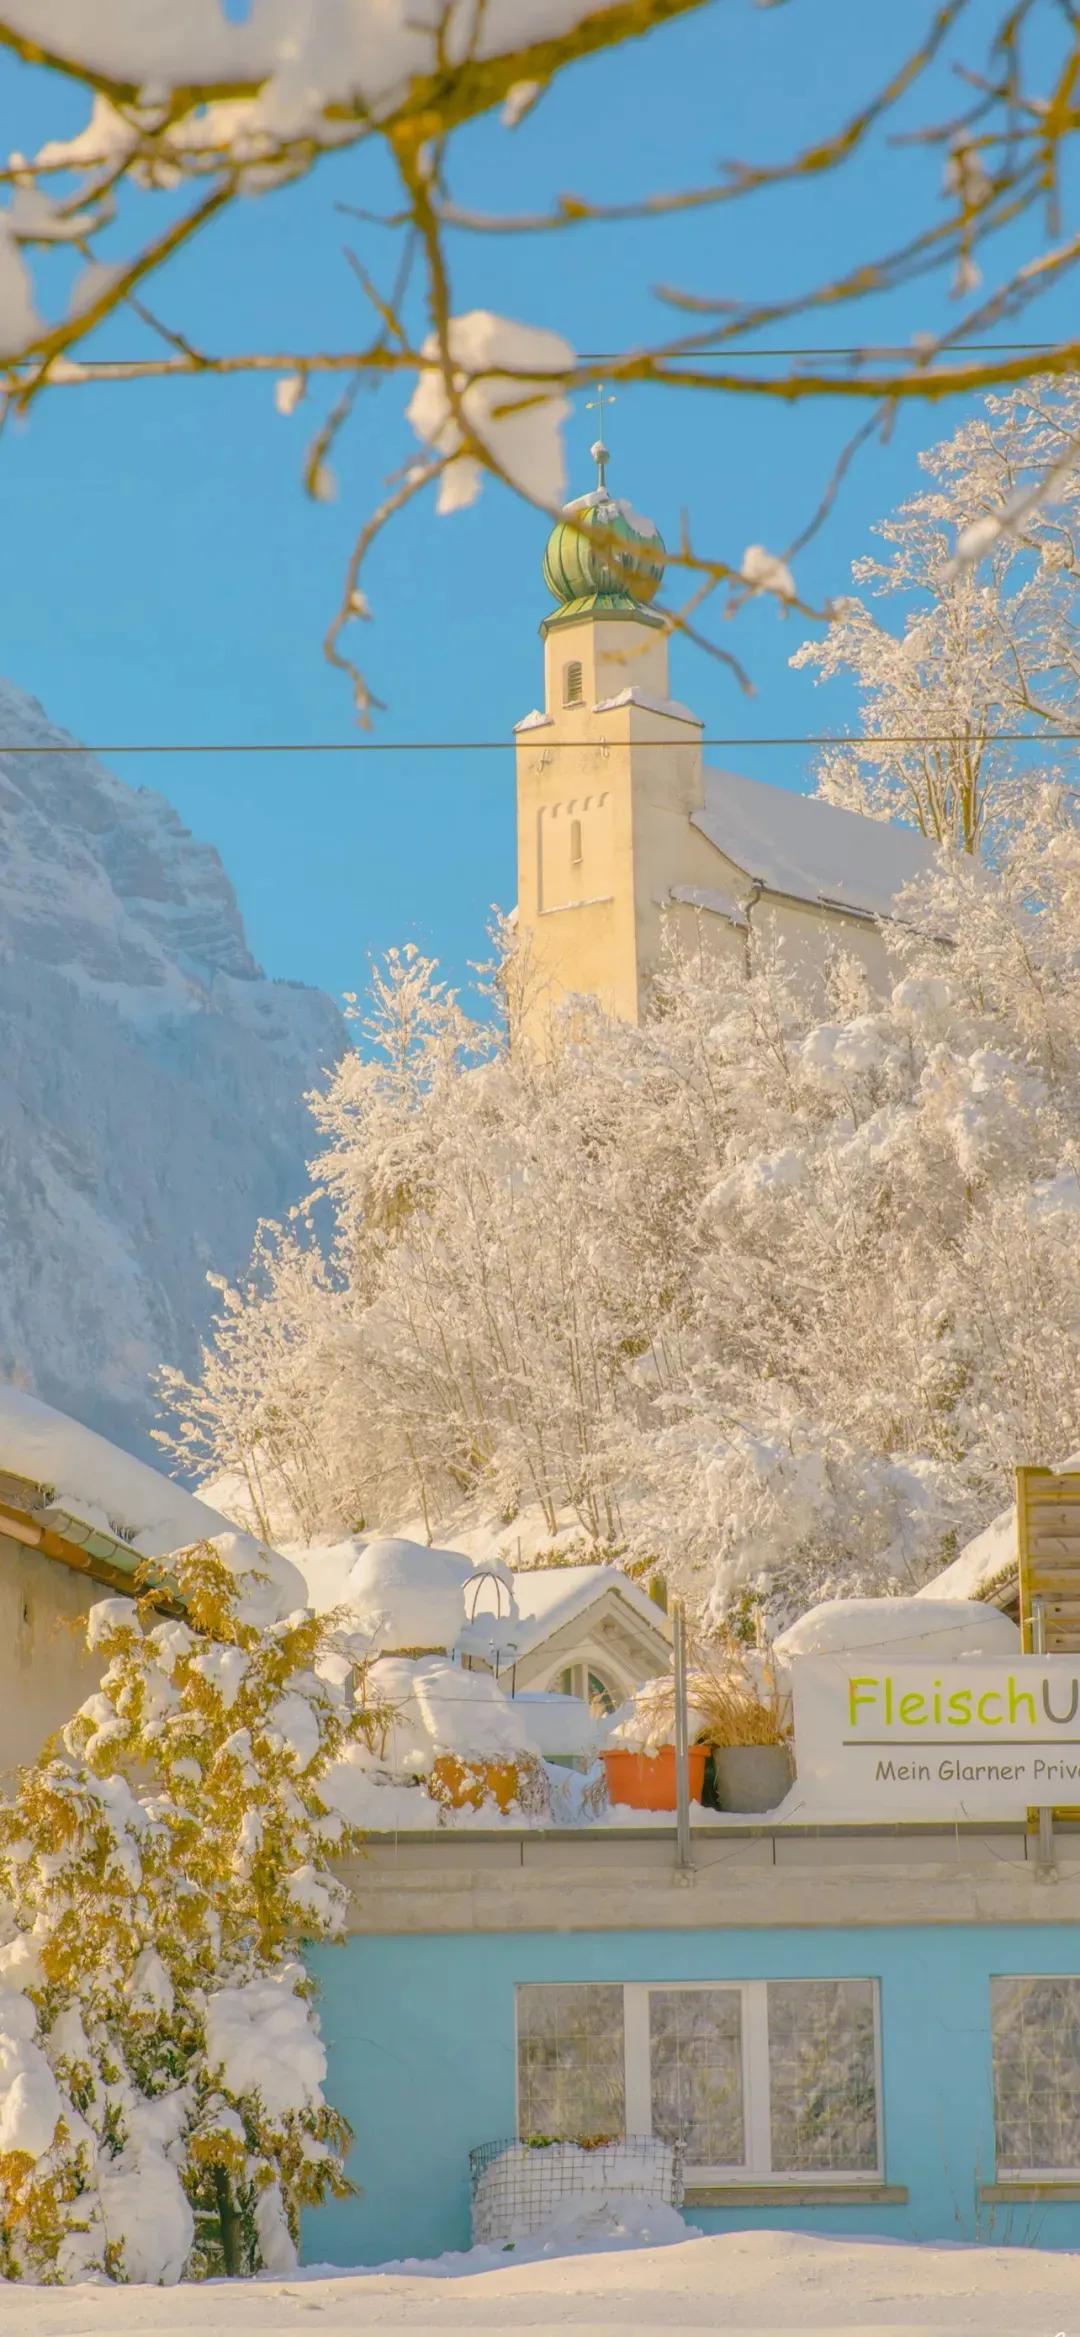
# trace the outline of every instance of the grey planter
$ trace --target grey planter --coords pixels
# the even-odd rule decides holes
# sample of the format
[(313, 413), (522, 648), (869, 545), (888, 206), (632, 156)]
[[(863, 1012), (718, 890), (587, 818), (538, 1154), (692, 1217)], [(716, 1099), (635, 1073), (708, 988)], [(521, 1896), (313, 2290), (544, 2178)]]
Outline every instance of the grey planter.
[(793, 1768), (789, 1745), (781, 1744), (713, 1747), (713, 1758), (716, 1801), (721, 1810), (748, 1812), (773, 1810), (783, 1799), (792, 1784)]

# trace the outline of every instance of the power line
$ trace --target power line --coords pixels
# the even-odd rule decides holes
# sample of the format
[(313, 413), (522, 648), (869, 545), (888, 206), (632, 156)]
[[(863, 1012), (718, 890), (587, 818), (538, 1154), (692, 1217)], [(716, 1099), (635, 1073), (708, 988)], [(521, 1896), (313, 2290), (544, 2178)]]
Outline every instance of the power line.
[[(762, 346), (751, 344), (705, 343), (665, 354), (662, 348), (653, 354), (669, 365), (711, 355), (762, 360), (774, 358), (857, 358), (869, 361), (887, 358), (929, 366), (931, 361), (961, 354), (1005, 355), (1010, 354), (1048, 354), (1061, 348), (1060, 341), (974, 344), (944, 341), (922, 348), (911, 344), (851, 344)], [(115, 373), (117, 368), (146, 366), (147, 359), (128, 354), (109, 358), (76, 358), (80, 374)], [(626, 357), (627, 351), (579, 351), (577, 363), (618, 365)], [(261, 359), (264, 370), (286, 372), (305, 365), (304, 357), (282, 357), (276, 367), (273, 358)], [(322, 352), (322, 363), (343, 369), (349, 366), (351, 351)], [(213, 375), (219, 362), (229, 366), (246, 362), (226, 355), (220, 360), (209, 360), (203, 370)], [(14, 360), (10, 372), (31, 375), (35, 369), (31, 360)], [(178, 377), (185, 377), (183, 367), (177, 366)], [(318, 361), (306, 360), (318, 372)]]
[[(933, 358), (958, 354), (986, 354), (990, 355), (1051, 353), (1060, 346), (1059, 342), (970, 344), (947, 341), (923, 349), (913, 347), (911, 343), (893, 345), (881, 344), (786, 346), (776, 347), (728, 344), (703, 344), (684, 351), (672, 352), (666, 361), (677, 365), (681, 356), (696, 358), (712, 354), (734, 357), (766, 358), (775, 357), (849, 357), (910, 359), (913, 363), (926, 362)], [(620, 352), (578, 352), (579, 363), (619, 363)]]
[[(331, 741), (243, 741), (127, 742), (96, 745), (69, 742), (0, 744), (0, 757), (60, 756), (199, 755), (348, 755), (512, 752), (514, 739), (363, 739)], [(861, 749), (903, 746), (983, 746), (1014, 743), (1045, 750), (1063, 744), (1080, 744), (1080, 730), (1048, 732), (1043, 738), (1027, 732), (996, 732), (973, 738), (969, 733), (886, 734), (861, 737), (826, 734), (759, 735), (741, 734), (703, 736), (694, 742), (705, 748), (851, 747)], [(614, 741), (605, 738), (541, 741), (537, 741), (547, 755), (561, 751), (580, 753), (591, 747), (630, 744), (637, 748), (666, 748), (689, 743), (671, 737)]]

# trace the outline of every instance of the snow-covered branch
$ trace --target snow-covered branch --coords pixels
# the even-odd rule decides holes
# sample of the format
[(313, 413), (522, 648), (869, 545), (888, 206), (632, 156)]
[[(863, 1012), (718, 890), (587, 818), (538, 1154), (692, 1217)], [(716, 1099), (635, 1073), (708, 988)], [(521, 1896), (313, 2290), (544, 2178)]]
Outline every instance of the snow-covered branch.
[[(859, 733), (827, 750), (819, 767), (819, 792), (830, 802), (880, 818), (898, 817), (962, 851), (995, 851), (1003, 829), (1023, 816), (1027, 784), (1053, 776), (1055, 735), (1074, 726), (1080, 659), (1077, 625), (1080, 566), (1080, 397), (1074, 384), (1038, 381), (1004, 398), (989, 398), (982, 413), (920, 459), (928, 484), (878, 529), (887, 553), (855, 563), (853, 581), (865, 590), (837, 603), (827, 636), (803, 645), (791, 662), (816, 669), (822, 680), (853, 674), (862, 697)], [(876, 613), (871, 599), (895, 603), (900, 615), (894, 630)]]
[[(556, 233), (647, 218), (671, 223), (769, 191), (794, 197), (868, 153), (968, 29), (968, 0), (941, 0), (890, 75), (851, 113), (778, 162), (727, 162), (707, 185), (632, 196), (617, 205), (565, 193), (541, 213), (482, 220), (455, 204), (449, 180), (458, 131), (497, 110), (509, 135), (574, 62), (652, 37), (705, 0), (383, 0), (346, 0), (298, 14), (286, 0), (258, 0), (239, 21), (212, 0), (100, 0), (0, 0), (0, 48), (87, 93), (85, 125), (8, 158), (9, 203), (0, 212), (0, 398), (23, 413), (45, 392), (107, 380), (272, 372), (289, 411), (289, 385), (340, 374), (346, 387), (333, 417), (318, 419), (303, 478), (317, 498), (334, 491), (322, 442), (347, 426), (359, 382), (392, 371), (406, 376), (409, 416), (429, 459), (439, 459), (361, 531), (327, 647), (353, 678), (361, 718), (375, 701), (343, 637), (355, 616), (369, 613), (357, 579), (361, 557), (400, 502), (434, 481), (441, 511), (456, 509), (486, 474), (550, 510), (561, 489), (560, 433), (567, 400), (591, 372), (557, 335), (457, 308), (447, 259), (450, 232)], [(609, 358), (613, 381), (774, 402), (837, 396), (886, 414), (897, 404), (1026, 380), (1032, 367), (1027, 351), (951, 353), (954, 342), (983, 338), (1000, 318), (1015, 320), (1076, 264), (1080, 241), (1062, 236), (1053, 215), (1060, 175), (1078, 124), (1069, 11), (1056, 11), (1032, 60), (1023, 46), (1034, 10), (1001, 9), (984, 52), (960, 57), (976, 95), (955, 115), (904, 132), (941, 169), (930, 198), (944, 207), (847, 270), (793, 293), (732, 301), (723, 288), (666, 287), (661, 299), (693, 322)], [(381, 322), (372, 341), (346, 349), (213, 349), (196, 327), (145, 306), (166, 263), (245, 197), (270, 197), (342, 150), (375, 147), (390, 154), (402, 195), (387, 224), (423, 262), (379, 292), (368, 254), (355, 271)], [(946, 265), (966, 298), (1000, 244), (1005, 260), (996, 284), (943, 335), (794, 365), (723, 365), (723, 348), (770, 328), (909, 284)], [(703, 583), (732, 585), (734, 607), (747, 596), (744, 558), (692, 551), (688, 540), (668, 556), (669, 583), (685, 569), (692, 599), (668, 612), (688, 628)], [(163, 349), (101, 362), (86, 355), (88, 339), (106, 319), (126, 312), (159, 337)], [(85, 262), (62, 316), (46, 316), (38, 253), (64, 243)], [(799, 606), (789, 547), (770, 554), (769, 590)], [(1069, 335), (1039, 356), (1047, 376), (1075, 372), (1080, 345)], [(1018, 226), (1035, 247), (1016, 253)]]

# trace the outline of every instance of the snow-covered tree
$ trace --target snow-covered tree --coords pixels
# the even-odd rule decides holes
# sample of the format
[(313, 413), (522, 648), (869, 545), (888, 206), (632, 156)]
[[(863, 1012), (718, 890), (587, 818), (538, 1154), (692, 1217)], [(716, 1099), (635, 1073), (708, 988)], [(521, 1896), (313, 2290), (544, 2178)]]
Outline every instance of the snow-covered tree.
[(414, 951), (393, 959), (378, 982), (366, 1056), (348, 1059), (316, 1106), (338, 1238), (324, 1284), (264, 1247), (257, 1296), (234, 1300), (200, 1387), (180, 1392), (182, 1457), (211, 1471), (237, 1468), (235, 1414), (218, 1400), (216, 1373), (250, 1307), (269, 1368), (258, 1398), (275, 1427), (259, 1465), (270, 1517), (287, 1530), (298, 1474), (323, 1530), (423, 1522), (434, 1539), (480, 1516), (513, 1546), (520, 1530), (667, 1569), (698, 1605), (766, 1595), (778, 1613), (822, 1593), (919, 1582), (1004, 1499), (1015, 1460), (1053, 1460), (1080, 1443), (1080, 1219), (1080, 840), (1069, 799), (1045, 788), (1002, 840), (996, 863), (947, 854), (891, 931), (892, 990), (875, 998), (852, 962), (836, 958), (822, 997), (761, 956), (748, 971), (702, 951), (670, 958), (649, 1020), (634, 1030), (577, 1001), (561, 1045), (542, 1061), (463, 1009)]
[(325, 1774), (343, 1747), (378, 1724), (363, 1700), (363, 1667), (332, 1621), (301, 1611), (276, 1624), (252, 1621), (227, 1549), (204, 1544), (175, 1560), (175, 1612), (162, 1615), (153, 1598), (106, 1600), (90, 1611), (89, 1642), (106, 1661), (101, 1685), (0, 1809), (0, 1873), (6, 1941), (0, 1952), (0, 2269), (8, 2276), (64, 2281), (100, 2271), (119, 2279), (156, 2281), (292, 2267), (302, 2207), (348, 2189), (342, 2162), (349, 2129), (323, 2097), (326, 2062), (299, 1946), (340, 1929), (345, 1900), (330, 1863), (352, 1840), (322, 1795)]
[(827, 800), (876, 818), (899, 818), (961, 851), (992, 848), (1003, 826), (1023, 815), (1025, 791), (1033, 770), (1045, 782), (1058, 727), (1074, 724), (1080, 664), (1077, 624), (1080, 611), (1080, 393), (1074, 384), (1041, 383), (987, 402), (979, 415), (919, 458), (930, 483), (878, 527), (888, 552), (855, 561), (853, 581), (897, 606), (892, 629), (859, 594), (840, 601), (826, 635), (801, 647), (791, 663), (816, 668), (822, 680), (852, 675), (861, 696), (860, 735), (827, 750), (820, 762), (818, 792)]

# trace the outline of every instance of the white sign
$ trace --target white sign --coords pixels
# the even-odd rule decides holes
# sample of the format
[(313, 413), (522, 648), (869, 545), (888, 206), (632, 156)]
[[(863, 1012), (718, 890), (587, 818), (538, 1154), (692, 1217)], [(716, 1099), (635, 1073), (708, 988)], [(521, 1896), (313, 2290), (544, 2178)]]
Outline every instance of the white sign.
[(797, 1659), (793, 1666), (794, 1729), (798, 1787), (815, 1816), (899, 1820), (911, 1817), (1018, 1817), (1030, 1807), (1080, 1804), (1080, 1658), (1059, 1655), (1041, 1658), (1020, 1655), (1011, 1662), (891, 1663), (885, 1658), (820, 1656)]

